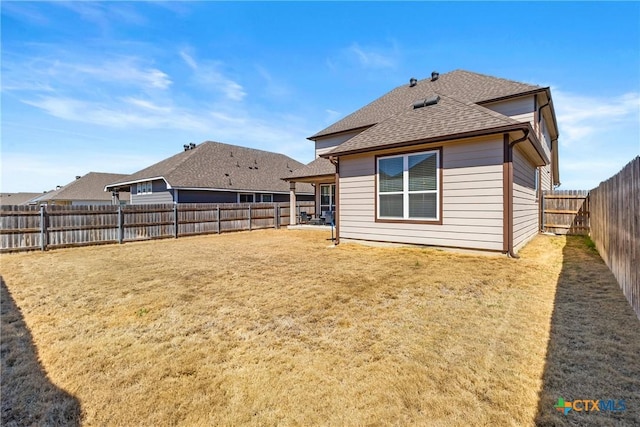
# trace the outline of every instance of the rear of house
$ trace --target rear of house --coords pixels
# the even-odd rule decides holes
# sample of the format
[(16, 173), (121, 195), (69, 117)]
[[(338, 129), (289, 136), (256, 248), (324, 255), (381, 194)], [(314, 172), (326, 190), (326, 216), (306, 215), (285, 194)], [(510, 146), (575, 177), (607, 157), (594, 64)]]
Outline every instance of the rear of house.
[[(375, 241), (488, 250), (514, 254), (540, 230), (540, 191), (559, 184), (557, 165), (557, 128), (549, 89), (463, 71), (456, 71), (399, 87), (312, 137), (316, 144), (316, 154), (335, 163), (336, 212), (339, 241)], [(314, 179), (301, 171), (295, 171), (306, 180)]]

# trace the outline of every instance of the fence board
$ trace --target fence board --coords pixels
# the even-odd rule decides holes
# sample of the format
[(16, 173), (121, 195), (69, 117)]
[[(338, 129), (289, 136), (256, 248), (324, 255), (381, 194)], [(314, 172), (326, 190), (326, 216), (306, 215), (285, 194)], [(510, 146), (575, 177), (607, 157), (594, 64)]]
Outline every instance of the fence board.
[[(48, 206), (40, 208), (36, 206), (1, 206), (0, 211), (0, 252), (8, 252), (41, 249), (129, 242), (133, 241), (267, 228), (278, 228), (289, 223), (289, 204), (260, 203), (246, 204), (172, 204), (111, 206)], [(296, 209), (314, 213), (314, 202), (299, 202)]]
[(589, 232), (589, 206), (588, 191), (580, 190), (553, 190), (553, 191), (543, 191), (543, 226), (545, 231), (557, 234), (576, 234), (587, 235)]
[(636, 315), (640, 318), (640, 155), (626, 165), (619, 173), (605, 181), (590, 192), (591, 208), (591, 237), (599, 253), (616, 278), (625, 296), (635, 311)]

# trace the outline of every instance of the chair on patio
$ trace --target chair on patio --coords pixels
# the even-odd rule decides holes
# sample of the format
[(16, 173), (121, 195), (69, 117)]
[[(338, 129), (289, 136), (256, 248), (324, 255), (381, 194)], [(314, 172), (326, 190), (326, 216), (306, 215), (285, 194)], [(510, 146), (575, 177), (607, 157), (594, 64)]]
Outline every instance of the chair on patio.
[(306, 211), (301, 211), (300, 214), (300, 219), (299, 223), (301, 224), (305, 224), (309, 222), (311, 219), (311, 218)]

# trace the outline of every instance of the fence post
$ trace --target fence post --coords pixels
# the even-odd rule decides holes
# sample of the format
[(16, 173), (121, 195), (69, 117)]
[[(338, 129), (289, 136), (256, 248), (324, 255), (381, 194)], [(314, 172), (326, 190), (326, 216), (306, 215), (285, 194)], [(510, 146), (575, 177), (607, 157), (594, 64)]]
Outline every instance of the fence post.
[(217, 218), (217, 231), (219, 235), (221, 232), (221, 225), (220, 210), (220, 206), (218, 205), (216, 206)]
[(273, 206), (274, 210), (274, 227), (275, 229), (279, 229), (279, 206), (278, 204), (274, 204)]
[(173, 214), (174, 212), (174, 238), (178, 239), (178, 228), (179, 224), (178, 215), (178, 204), (176, 203), (174, 203)]
[(252, 229), (252, 222), (251, 209), (251, 205), (249, 205), (248, 209), (249, 225), (249, 231), (253, 230)]
[(124, 221), (123, 214), (122, 205), (118, 205), (117, 215), (118, 235), (118, 243), (122, 245), (124, 238)]
[(47, 249), (48, 240), (47, 227), (47, 223), (46, 206), (42, 205), (40, 207), (40, 222), (41, 244), (41, 250), (44, 251)]

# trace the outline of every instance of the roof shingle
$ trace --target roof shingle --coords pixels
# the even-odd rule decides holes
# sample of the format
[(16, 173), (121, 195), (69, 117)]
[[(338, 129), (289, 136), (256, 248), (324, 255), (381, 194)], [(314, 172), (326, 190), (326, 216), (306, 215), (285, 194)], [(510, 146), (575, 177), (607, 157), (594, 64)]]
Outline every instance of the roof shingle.
[(398, 87), (367, 105), (317, 133), (308, 139), (313, 139), (345, 131), (374, 125), (381, 122), (390, 116), (409, 109), (415, 101), (437, 95), (446, 95), (466, 102), (479, 103), (542, 90), (542, 87), (462, 70), (456, 70), (439, 76), (438, 80), (425, 79), (418, 81), (416, 86), (411, 87), (407, 84)]
[(525, 126), (526, 124), (469, 102), (463, 102), (447, 96), (441, 95), (437, 104), (415, 109), (408, 109), (393, 115), (374, 126), (369, 128), (338, 146), (326, 155), (343, 154), (350, 152), (365, 151), (372, 148), (381, 148), (418, 141), (439, 138), (452, 135), (458, 135), (490, 129), (502, 128), (506, 126)]
[[(40, 202), (58, 200), (80, 200), (95, 201), (107, 201), (112, 199), (111, 193), (103, 191), (106, 185), (127, 176), (124, 174), (120, 174), (93, 172), (89, 173), (56, 190), (48, 192), (34, 200)], [(120, 200), (129, 200), (129, 192), (120, 192)]]
[[(278, 192), (289, 192), (289, 184), (281, 179), (302, 166), (303, 164), (283, 154), (210, 141), (206, 141), (189, 150), (181, 152), (124, 178), (110, 183), (110, 187), (162, 177), (171, 188), (206, 189), (217, 189), (233, 191)], [(298, 183), (295, 190), (301, 193), (313, 194), (314, 190), (310, 184)]]
[(327, 175), (332, 175), (336, 173), (335, 167), (327, 158), (319, 157), (314, 160), (308, 164), (302, 167), (295, 170), (284, 178), (284, 179), (288, 180), (298, 178), (313, 177)]

